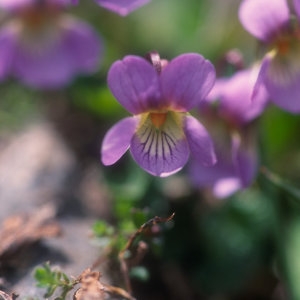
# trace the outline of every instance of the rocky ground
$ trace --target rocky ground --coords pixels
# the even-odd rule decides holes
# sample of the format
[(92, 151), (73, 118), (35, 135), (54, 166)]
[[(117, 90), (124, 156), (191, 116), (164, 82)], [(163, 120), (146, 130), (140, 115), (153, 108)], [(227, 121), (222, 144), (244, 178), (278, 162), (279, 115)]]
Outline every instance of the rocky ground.
[(1, 201), (0, 220), (2, 225), (0, 229), (0, 265), (1, 289), (9, 293), (13, 292), (19, 295), (19, 299), (32, 298), (42, 299), (46, 290), (37, 287), (33, 274), (36, 267), (41, 265), (47, 261), (60, 268), (67, 274), (75, 277), (81, 274), (86, 268), (90, 267), (101, 254), (96, 246), (91, 243), (91, 226), (96, 219), (109, 217), (110, 206), (109, 201), (109, 195), (105, 186), (101, 186), (99, 178), (101, 175), (100, 164), (90, 162), (85, 165), (79, 163), (74, 153), (57, 133), (50, 123), (44, 120), (40, 120), (13, 133), (3, 133), (0, 138), (0, 197)]

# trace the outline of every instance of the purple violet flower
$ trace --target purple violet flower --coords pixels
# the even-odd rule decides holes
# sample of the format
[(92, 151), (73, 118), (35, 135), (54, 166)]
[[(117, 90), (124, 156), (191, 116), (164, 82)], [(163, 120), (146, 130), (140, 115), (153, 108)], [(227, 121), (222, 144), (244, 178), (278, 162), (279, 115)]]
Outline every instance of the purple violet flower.
[(224, 198), (229, 196), (238, 190), (248, 187), (253, 181), (256, 175), (258, 166), (258, 156), (256, 148), (256, 133), (251, 122), (263, 112), (268, 102), (268, 95), (263, 86), (259, 91), (255, 99), (251, 100), (252, 91), (258, 74), (258, 68), (239, 71), (229, 78), (223, 78), (217, 79), (216, 83), (206, 100), (201, 103), (200, 108), (200, 113), (201, 119), (213, 138), (217, 157), (217, 162), (212, 168), (204, 168), (196, 161), (191, 161), (190, 168), (190, 172), (193, 183), (198, 187), (211, 189), (214, 195), (218, 198)]
[(267, 53), (263, 59), (254, 92), (254, 96), (261, 85), (264, 84), (270, 95), (270, 100), (283, 109), (293, 113), (300, 113), (300, 30), (300, 0), (293, 0), (295, 10), (296, 18), (293, 19), (290, 13), (287, 0), (243, 0), (240, 6), (239, 13), (240, 20), (246, 30), (258, 39), (267, 48)]
[(10, 13), (11, 18), (0, 30), (0, 81), (10, 76), (18, 79), (28, 86), (36, 88), (50, 89), (63, 87), (67, 84), (76, 76), (80, 74), (89, 74), (97, 70), (102, 51), (102, 43), (96, 31), (86, 23), (83, 22), (63, 13), (64, 5), (68, 2), (65, 0), (47, 0), (43, 1), (25, 0), (0, 0), (0, 6)]
[(189, 110), (197, 106), (207, 95), (215, 82), (215, 71), (213, 65), (198, 54), (191, 53), (180, 55), (168, 63), (159, 59), (155, 54), (150, 55), (151, 64), (145, 59), (135, 56), (126, 56), (123, 60), (114, 62), (108, 73), (108, 86), (118, 101), (135, 116), (125, 118), (113, 126), (105, 135), (102, 146), (102, 161), (104, 165), (111, 165), (118, 161), (129, 148), (134, 160), (145, 170), (153, 175), (162, 177), (170, 175), (180, 170), (186, 163), (190, 153), (201, 165), (210, 166), (216, 162), (212, 141), (207, 131), (195, 118), (188, 114)]

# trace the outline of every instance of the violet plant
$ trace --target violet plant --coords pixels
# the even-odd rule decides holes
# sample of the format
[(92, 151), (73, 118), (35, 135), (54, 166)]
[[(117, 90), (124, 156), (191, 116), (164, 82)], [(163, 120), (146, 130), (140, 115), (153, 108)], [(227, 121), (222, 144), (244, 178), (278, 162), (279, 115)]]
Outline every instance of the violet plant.
[(255, 89), (256, 91), (263, 84), (270, 94), (271, 101), (283, 109), (293, 113), (300, 113), (300, 104), (299, 100), (300, 94), (299, 86), (300, 78), (300, 58), (299, 54), (300, 46), (300, 24), (300, 6), (298, 0), (293, 0), (293, 14), (290, 9), (287, 0), (271, 0), (267, 1), (253, 0), (243, 0), (240, 6), (239, 13), (240, 20), (245, 29), (260, 41), (266, 52), (262, 62)]
[(211, 188), (214, 195), (219, 198), (225, 198), (232, 194), (238, 190), (247, 188), (252, 184), (257, 174), (259, 163), (257, 145), (256, 131), (251, 124), (253, 120), (263, 113), (268, 102), (269, 96), (264, 87), (261, 88), (256, 96), (255, 100), (251, 99), (255, 82), (257, 78), (258, 70), (257, 66), (251, 68), (237, 71), (230, 77), (218, 78), (213, 88), (207, 97), (200, 105), (199, 109), (201, 119), (205, 122), (206, 126), (213, 136), (217, 154), (217, 163), (212, 168), (205, 168), (198, 163), (197, 160), (193, 160), (190, 165), (191, 178), (197, 188)]
[(53, 0), (37, 1), (33, 0), (19, 1), (10, 1), (0, 0), (0, 7), (4, 12), (8, 14), (9, 20), (4, 24), (0, 30), (0, 79), (3, 80), (9, 77), (15, 78), (27, 85), (34, 88), (45, 89), (51, 89), (64, 87), (72, 81), (78, 75), (84, 73), (89, 74), (96, 71), (101, 59), (103, 48), (101, 39), (95, 30), (88, 24), (64, 13), (66, 5), (66, 1), (62, 0)]
[(108, 73), (108, 84), (112, 92), (120, 103), (135, 116), (122, 120), (112, 127), (104, 138), (102, 146), (102, 161), (106, 166), (114, 163), (130, 148), (131, 153), (136, 162), (150, 174), (163, 177), (170, 175), (180, 170), (186, 164), (190, 151), (194, 158), (205, 166), (212, 166), (216, 161), (211, 139), (205, 128), (194, 118), (188, 114), (189, 110), (195, 107), (206, 97), (215, 82), (215, 73), (213, 65), (198, 54), (191, 53), (178, 56), (168, 63), (161, 61), (157, 54), (151, 54), (153, 66), (145, 59), (134, 56), (127, 56), (122, 61), (118, 61), (113, 64)]

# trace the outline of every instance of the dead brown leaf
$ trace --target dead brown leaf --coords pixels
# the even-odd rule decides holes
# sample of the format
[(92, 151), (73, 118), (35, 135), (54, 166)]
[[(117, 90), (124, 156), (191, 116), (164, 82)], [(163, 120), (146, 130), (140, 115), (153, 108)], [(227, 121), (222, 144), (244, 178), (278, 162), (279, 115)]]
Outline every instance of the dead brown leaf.
[(14, 294), (10, 295), (2, 291), (0, 291), (0, 300), (14, 300), (18, 297), (17, 295), (13, 293)]
[(14, 259), (14, 256), (23, 248), (28, 246), (44, 238), (58, 236), (61, 232), (60, 226), (54, 221), (55, 213), (54, 205), (47, 205), (29, 214), (20, 214), (13, 216), (11, 216), (4, 220), (0, 228), (0, 266), (3, 264), (7, 264), (10, 259)]

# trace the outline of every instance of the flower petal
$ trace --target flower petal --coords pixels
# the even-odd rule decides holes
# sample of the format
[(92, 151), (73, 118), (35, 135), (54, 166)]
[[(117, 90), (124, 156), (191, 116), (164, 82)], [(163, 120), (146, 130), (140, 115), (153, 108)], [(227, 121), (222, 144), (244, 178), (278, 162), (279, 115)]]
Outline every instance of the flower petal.
[(288, 5), (286, 0), (274, 0), (270, 1), (256, 0), (243, 0), (240, 6), (239, 11), (239, 18), (242, 24), (247, 31), (257, 38), (263, 41), (268, 41), (279, 33), (283, 26), (288, 22), (290, 17)]
[(12, 26), (7, 25), (0, 30), (0, 80), (2, 80), (9, 76), (11, 72), (11, 66), (14, 59), (14, 52), (15, 52), (17, 36)]
[(20, 47), (16, 49), (15, 59), (13, 63), (13, 72), (15, 76), (25, 84), (35, 88), (42, 88), (49, 89), (61, 87), (67, 84), (71, 76), (72, 72), (70, 72), (70, 57), (66, 58), (65, 54), (60, 44), (56, 45), (49, 45), (49, 49), (44, 49), (40, 52), (30, 51), (27, 49)]
[(217, 181), (213, 187), (213, 193), (217, 198), (222, 199), (230, 196), (239, 190), (242, 189), (240, 178), (236, 177), (231, 177), (233, 178), (227, 177), (229, 178), (224, 178)]
[[(252, 102), (256, 102), (258, 100), (256, 100), (265, 88), (264, 83), (265, 78), (270, 64), (273, 58), (273, 53), (267, 53), (263, 59), (258, 73), (256, 81), (254, 85), (253, 90), (251, 97)], [(269, 97), (270, 99), (270, 94)]]
[(101, 160), (104, 165), (112, 165), (122, 157), (128, 149), (130, 145), (131, 140), (133, 136), (139, 121), (139, 117), (128, 117), (123, 119), (114, 125), (106, 134), (103, 140), (101, 150)]
[(211, 89), (215, 81), (215, 70), (212, 64), (208, 60), (204, 59), (201, 55), (193, 53), (181, 55), (172, 60), (162, 71), (161, 76), (162, 89), (164, 98), (176, 109), (180, 111), (188, 111), (196, 106), (199, 102), (205, 98)]
[(293, 0), (294, 7), (297, 15), (299, 20), (300, 17), (300, 1), (298, 0)]
[(253, 181), (257, 173), (258, 165), (258, 161), (256, 145), (254, 131), (248, 128), (244, 128), (240, 134), (236, 133), (237, 134), (232, 135), (232, 153), (233, 161), (235, 165), (237, 172), (241, 180), (242, 185), (244, 188), (249, 186)]
[(127, 110), (133, 114), (138, 114), (152, 109), (157, 110), (162, 105), (161, 100), (161, 94), (159, 86), (159, 80), (158, 75), (150, 63), (144, 59), (136, 56), (127, 56), (121, 61), (116, 61), (111, 67), (108, 73), (108, 85), (113, 94), (116, 98)]
[(265, 61), (262, 65), (262, 69), (265, 68), (263, 79), (265, 86), (267, 90), (270, 95), (271, 100), (278, 106), (283, 109), (292, 113), (300, 113), (300, 90), (299, 86), (300, 82), (300, 60), (299, 53), (297, 50), (296, 53), (289, 56), (282, 57), (276, 56), (271, 59)]
[(149, 115), (142, 124), (133, 138), (130, 149), (133, 157), (140, 166), (152, 175), (163, 177), (168, 176), (180, 170), (187, 162), (189, 155), (189, 150), (188, 145), (181, 127), (178, 124), (172, 113), (169, 113), (164, 125), (162, 128), (158, 129), (152, 124)]
[(300, 1), (298, 0), (293, 0), (294, 7), (297, 15), (298, 17), (299, 19), (300, 17)]
[(151, 1), (149, 0), (96, 0), (96, 1), (99, 5), (116, 13), (122, 16), (126, 16), (126, 15), (147, 3)]
[(77, 75), (83, 73), (89, 73), (96, 70), (100, 52), (101, 44), (100, 40), (94, 31), (87, 24), (72, 18), (66, 16), (60, 20), (63, 23), (57, 24), (57, 28), (51, 28), (56, 31), (48, 35), (41, 35), (42, 39), (37, 37), (31, 41), (27, 41), (25, 44), (20, 41), (15, 53), (15, 58), (13, 64), (13, 74), (26, 84), (33, 87), (50, 89), (62, 87), (66, 85)]
[(0, 8), (5, 10), (9, 10), (21, 8), (25, 6), (32, 5), (34, 4), (34, 0), (13, 0), (15, 1), (9, 0), (0, 0)]
[[(243, 70), (236, 73), (231, 78), (221, 78), (217, 80), (211, 92), (208, 96), (208, 101), (210, 105), (212, 101), (217, 101), (218, 107), (217, 109), (219, 114), (228, 121), (233, 123), (239, 125), (249, 122), (261, 114), (264, 110), (268, 101), (268, 94), (263, 85), (256, 92), (255, 101), (252, 101), (252, 97), (254, 86), (258, 76), (259, 68), (255, 68)], [(203, 103), (203, 105), (208, 103)]]
[(217, 131), (215, 138), (215, 145), (216, 149), (217, 161), (215, 165), (210, 167), (206, 167), (201, 164), (196, 158), (192, 160), (189, 166), (189, 172), (193, 183), (196, 187), (203, 188), (208, 188), (212, 190), (214, 195), (218, 198), (224, 198), (229, 196), (238, 190), (242, 188), (241, 178), (240, 178), (235, 165), (233, 162), (231, 144), (231, 139), (228, 131), (224, 130), (224, 132)]
[(99, 65), (99, 61), (102, 56), (103, 52), (103, 45), (98, 33), (88, 24), (72, 17), (66, 16), (62, 19), (61, 26), (63, 31), (63, 35), (62, 40), (65, 46), (67, 54), (73, 59), (72, 64), (74, 72), (81, 73), (93, 73), (98, 69)]
[(191, 116), (186, 116), (184, 123), (184, 131), (187, 138), (191, 153), (195, 159), (199, 161), (202, 165), (206, 166), (210, 166), (214, 165), (217, 161), (212, 139), (206, 129), (195, 118)]

